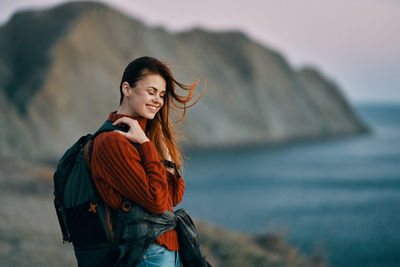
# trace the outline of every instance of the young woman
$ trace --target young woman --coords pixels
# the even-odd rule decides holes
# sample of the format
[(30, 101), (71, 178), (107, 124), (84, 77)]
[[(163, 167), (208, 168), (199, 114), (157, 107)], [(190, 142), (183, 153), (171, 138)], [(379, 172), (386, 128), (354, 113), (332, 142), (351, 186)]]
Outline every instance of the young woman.
[[(193, 105), (200, 99), (202, 95), (190, 106), (185, 105), (193, 99), (195, 89), (199, 80), (190, 85), (185, 85), (176, 81), (170, 69), (163, 62), (151, 57), (142, 57), (134, 60), (125, 69), (120, 85), (120, 107), (115, 111), (110, 113), (108, 119), (114, 122), (114, 125), (124, 124), (130, 127), (128, 132), (117, 131), (100, 133), (94, 140), (91, 164), (91, 169), (94, 182), (102, 198), (113, 210), (121, 207), (123, 197), (128, 198), (150, 212), (160, 214), (167, 210), (172, 212), (174, 207), (180, 203), (184, 194), (185, 186), (184, 181), (178, 170), (183, 164), (182, 150), (177, 141), (178, 137), (169, 119), (170, 108), (180, 108), (184, 111), (179, 121), (183, 119), (187, 108)], [(181, 266), (178, 250), (180, 246), (176, 230), (172, 229), (162, 235), (153, 242), (145, 252), (138, 266)], [(187, 96), (179, 96), (175, 90), (176, 85), (188, 92)], [(135, 148), (130, 142), (137, 143), (139, 148)], [(184, 107), (179, 107), (175, 102), (181, 103)]]

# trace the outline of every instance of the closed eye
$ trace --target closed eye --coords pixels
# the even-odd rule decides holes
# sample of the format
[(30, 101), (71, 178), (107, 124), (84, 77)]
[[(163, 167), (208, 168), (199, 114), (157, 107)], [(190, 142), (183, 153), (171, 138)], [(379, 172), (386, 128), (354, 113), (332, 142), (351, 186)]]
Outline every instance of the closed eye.
[[(154, 93), (149, 91), (148, 93), (151, 95), (154, 95)], [(165, 98), (165, 94), (159, 96), (162, 98)]]

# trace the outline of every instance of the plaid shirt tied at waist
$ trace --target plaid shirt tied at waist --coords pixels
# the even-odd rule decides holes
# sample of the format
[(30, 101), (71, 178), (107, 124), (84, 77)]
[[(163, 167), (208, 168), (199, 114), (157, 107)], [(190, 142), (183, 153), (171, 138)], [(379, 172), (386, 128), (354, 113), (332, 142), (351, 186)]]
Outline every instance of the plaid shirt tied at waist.
[(191, 218), (185, 209), (179, 209), (173, 212), (167, 211), (161, 214), (150, 213), (138, 205), (133, 204), (131, 210), (125, 214), (119, 213), (119, 221), (122, 222), (122, 233), (119, 248), (120, 252), (120, 256), (115, 266), (121, 267), (136, 266), (141, 259), (145, 251), (152, 242), (164, 233), (169, 231), (175, 228), (178, 234), (180, 249), (182, 263), (184, 267), (211, 267), (205, 257), (200, 237)]

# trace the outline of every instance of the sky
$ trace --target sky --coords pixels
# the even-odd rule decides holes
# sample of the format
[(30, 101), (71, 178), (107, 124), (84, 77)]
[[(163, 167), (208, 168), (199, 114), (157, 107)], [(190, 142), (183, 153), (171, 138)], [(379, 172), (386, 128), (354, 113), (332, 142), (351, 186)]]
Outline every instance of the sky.
[[(218, 1), (212, 0), (193, 1), (187, 0), (147, 0), (143, 1), (127, 0), (101, 0), (104, 2), (152, 27), (162, 26), (172, 32), (176, 32), (196, 27), (214, 31), (239, 30), (244, 32), (252, 39), (282, 54), (294, 68), (298, 69), (305, 65), (310, 65), (318, 68), (324, 76), (333, 81), (339, 86), (346, 97), (353, 103), (370, 102), (393, 102), (400, 103), (400, 1), (396, 0), (279, 0), (248, 0), (242, 1), (222, 0)], [(63, 0), (0, 0), (0, 23), (4, 24), (16, 10), (32, 8), (39, 9), (48, 7), (67, 1)]]

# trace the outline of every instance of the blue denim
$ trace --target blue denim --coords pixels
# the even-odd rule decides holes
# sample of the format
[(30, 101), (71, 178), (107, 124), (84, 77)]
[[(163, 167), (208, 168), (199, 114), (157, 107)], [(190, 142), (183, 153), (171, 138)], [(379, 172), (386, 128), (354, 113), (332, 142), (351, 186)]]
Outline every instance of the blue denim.
[(158, 244), (150, 244), (149, 248), (145, 252), (142, 258), (137, 267), (182, 267), (180, 258), (179, 251), (173, 251), (169, 250), (165, 247)]

